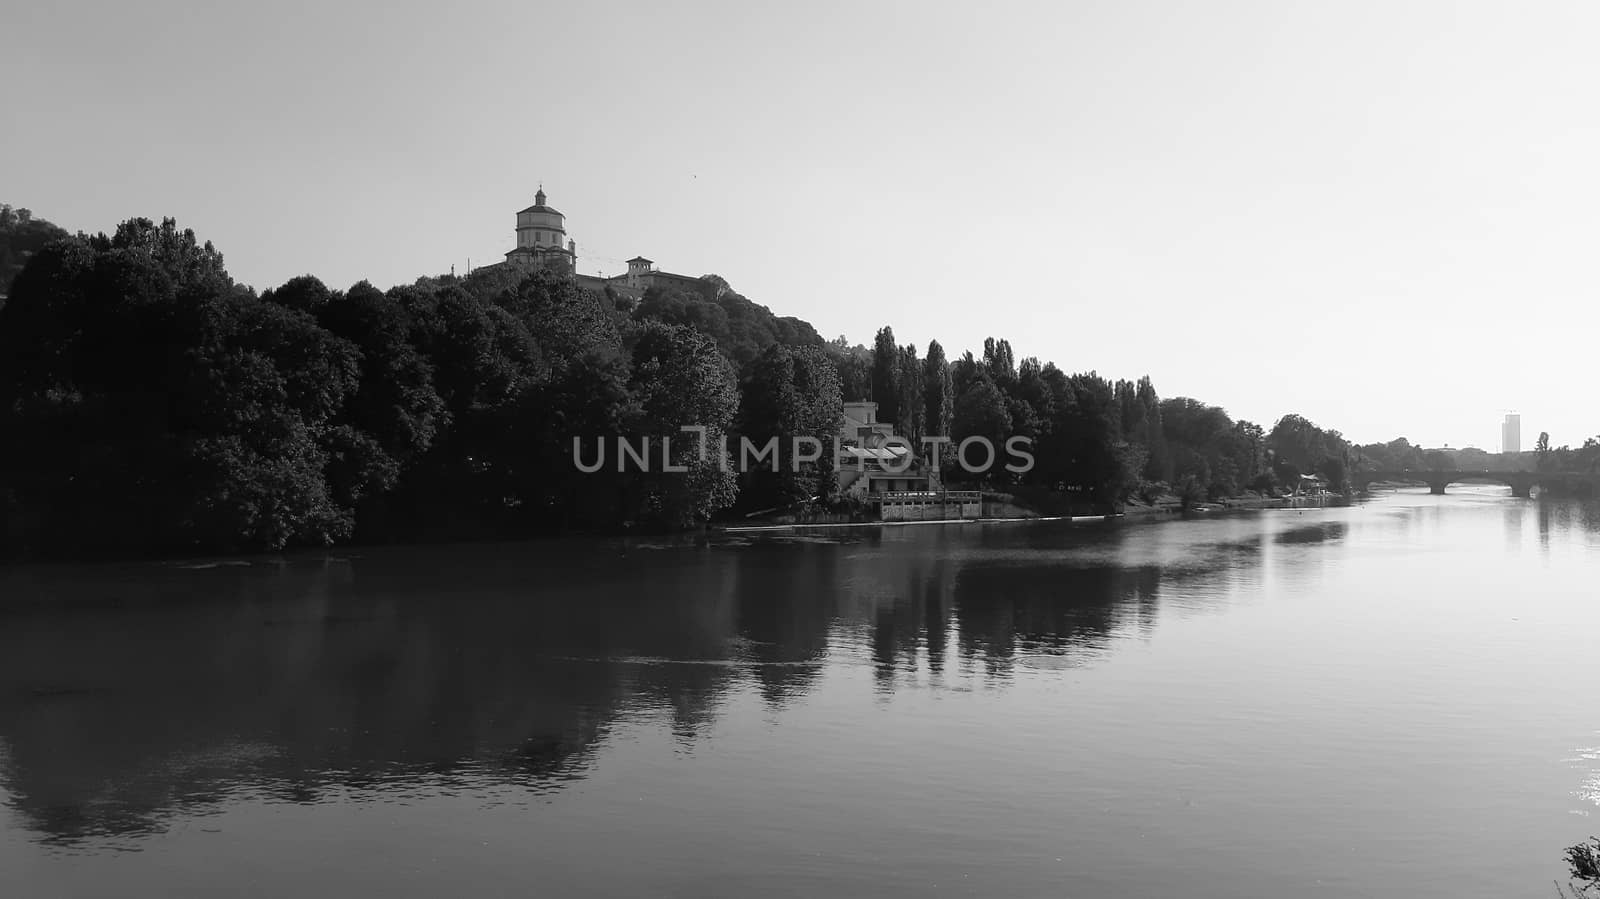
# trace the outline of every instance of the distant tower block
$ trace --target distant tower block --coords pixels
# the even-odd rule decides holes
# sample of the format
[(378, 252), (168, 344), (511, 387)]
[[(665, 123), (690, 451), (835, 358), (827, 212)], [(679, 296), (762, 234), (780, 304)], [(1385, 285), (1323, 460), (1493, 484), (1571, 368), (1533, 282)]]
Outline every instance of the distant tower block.
[(1515, 454), (1521, 452), (1520, 421), (1520, 413), (1507, 413), (1504, 418), (1502, 425), (1501, 445), (1503, 453)]

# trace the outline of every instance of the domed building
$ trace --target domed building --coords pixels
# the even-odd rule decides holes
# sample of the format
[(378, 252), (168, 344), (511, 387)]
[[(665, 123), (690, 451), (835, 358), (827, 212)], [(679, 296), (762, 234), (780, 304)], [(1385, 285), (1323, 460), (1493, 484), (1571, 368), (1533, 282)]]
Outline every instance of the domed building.
[(638, 300), (652, 287), (664, 290), (695, 292), (714, 299), (717, 294), (717, 287), (704, 279), (666, 272), (656, 268), (652, 261), (641, 256), (628, 260), (626, 273), (612, 276), (578, 274), (576, 243), (566, 232), (563, 214), (549, 205), (541, 184), (536, 194), (534, 204), (516, 213), (516, 246), (505, 254), (504, 262), (468, 269), (472, 271), (498, 270), (503, 267), (521, 272), (549, 271), (574, 278), (583, 289), (603, 293), (608, 292)]
[(506, 265), (528, 271), (547, 270), (569, 275), (577, 272), (576, 243), (568, 236), (564, 226), (564, 215), (549, 205), (541, 185), (535, 196), (535, 203), (517, 213), (516, 226), (516, 247), (506, 254)]

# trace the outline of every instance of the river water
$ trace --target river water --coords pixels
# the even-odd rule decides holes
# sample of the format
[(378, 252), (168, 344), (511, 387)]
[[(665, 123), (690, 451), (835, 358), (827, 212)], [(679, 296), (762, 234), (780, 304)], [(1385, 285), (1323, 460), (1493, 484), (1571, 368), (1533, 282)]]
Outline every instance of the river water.
[(1513, 499), (1504, 489), (1455, 487), (1445, 498), (1404, 491), (1353, 507), (1141, 524), (998, 523), (772, 533), (669, 542), (605, 541), (382, 549), (300, 558), (0, 570), (0, 896), (622, 896), (1485, 897), (1552, 896), (1564, 848), (1600, 831), (1600, 509)]

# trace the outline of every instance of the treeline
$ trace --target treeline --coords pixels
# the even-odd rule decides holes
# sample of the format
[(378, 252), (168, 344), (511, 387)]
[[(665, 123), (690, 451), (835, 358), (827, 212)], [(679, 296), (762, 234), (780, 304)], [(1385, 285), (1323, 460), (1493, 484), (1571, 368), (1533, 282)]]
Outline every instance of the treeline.
[[(5, 554), (173, 553), (546, 532), (690, 528), (724, 515), (837, 501), (831, 452), (797, 470), (732, 465), (720, 446), (806, 436), (828, 443), (838, 430), (842, 399), (870, 398), (915, 446), (923, 436), (1031, 438), (1036, 465), (1023, 475), (994, 470), (986, 486), (1038, 489), (1105, 506), (1173, 491), (1194, 497), (1273, 489), (1305, 470), (1342, 475), (1346, 446), (1338, 436), (1289, 415), (1269, 432), (1191, 399), (1160, 399), (1149, 379), (1117, 382), (1014, 356), (1003, 338), (950, 361), (936, 341), (922, 355), (883, 328), (872, 349), (825, 342), (805, 321), (777, 316), (708, 275), (699, 291), (645, 294), (642, 300), (583, 291), (571, 280), (543, 273), (525, 278), (500, 268), (380, 290), (365, 282), (338, 291), (307, 275), (260, 293), (232, 281), (217, 250), (174, 223), (136, 219), (107, 234), (58, 237), (30, 251), (0, 311), (0, 502)], [(619, 438), (649, 455), (649, 470), (618, 470)], [(584, 460), (610, 453), (592, 473), (575, 464), (573, 438), (585, 440)]]
[(1498, 471), (1532, 471), (1562, 473), (1592, 473), (1600, 471), (1600, 438), (1590, 437), (1579, 447), (1551, 445), (1548, 433), (1541, 432), (1532, 450), (1515, 453), (1491, 453), (1474, 447), (1423, 449), (1402, 438), (1390, 442), (1357, 446), (1353, 450), (1354, 463), (1360, 469), (1376, 471), (1415, 472), (1458, 470), (1466, 472), (1491, 470)]
[[(1031, 472), (992, 478), (984, 485), (1036, 487), (1067, 494), (1101, 506), (1116, 506), (1136, 495), (1148, 502), (1173, 495), (1188, 502), (1291, 489), (1303, 474), (1316, 474), (1343, 489), (1351, 445), (1336, 431), (1325, 431), (1297, 414), (1283, 417), (1269, 431), (1254, 422), (1232, 419), (1223, 409), (1186, 397), (1161, 399), (1150, 379), (1112, 381), (1093, 372), (1068, 374), (1054, 364), (1031, 357), (1017, 361), (1008, 339), (985, 338), (981, 358), (969, 351), (949, 362), (939, 341), (931, 341), (920, 361), (915, 345), (898, 346), (890, 326), (878, 331), (872, 348), (846, 346), (842, 338), (830, 345), (840, 356), (840, 382), (846, 398), (876, 401), (881, 419), (892, 421), (916, 444), (923, 435), (948, 435), (955, 442), (981, 435), (998, 446), (1014, 435), (1029, 438), (1036, 463)], [(946, 479), (960, 481), (963, 473), (946, 462)]]
[[(107, 234), (59, 240), (31, 255), (0, 314), (0, 490), (9, 552), (60, 554), (243, 550), (336, 542), (626, 527), (679, 528), (703, 522), (736, 499), (738, 479), (683, 439), (682, 425), (707, 426), (712, 443), (740, 423), (740, 378), (730, 358), (757, 327), (727, 330), (728, 347), (695, 327), (656, 320), (614, 299), (580, 291), (571, 280), (545, 275), (522, 279), (497, 271), (379, 290), (364, 282), (340, 292), (306, 276), (258, 294), (229, 278), (220, 253), (171, 221), (132, 220)], [(674, 437), (673, 456), (647, 471), (577, 471), (571, 439)], [(800, 347), (770, 343), (748, 368), (772, 383), (826, 355), (814, 333), (794, 328)], [(747, 300), (725, 292), (720, 305), (759, 321)], [(811, 396), (816, 385), (795, 373), (795, 388)], [(797, 414), (768, 402), (769, 415)]]

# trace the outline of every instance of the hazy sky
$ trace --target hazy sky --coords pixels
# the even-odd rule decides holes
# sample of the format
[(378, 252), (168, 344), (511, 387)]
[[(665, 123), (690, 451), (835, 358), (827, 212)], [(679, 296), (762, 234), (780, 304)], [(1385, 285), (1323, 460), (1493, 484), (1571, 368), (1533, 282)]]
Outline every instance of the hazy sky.
[(680, 274), (719, 273), (749, 298), (859, 343), (890, 323), (901, 343), (938, 338), (954, 356), (992, 334), (1063, 368), (1133, 378), (1149, 373), (1162, 396), (1191, 395), (1267, 425), (1292, 410), (1355, 438), (1498, 448), (1501, 414), (1521, 410), (1527, 447), (1544, 428), (1558, 445), (1600, 432), (1594, 395), (1600, 209), (1600, 4), (1478, 3), (653, 3), (7, 3), (0, 10), (0, 73), (7, 88), (0, 149), (0, 198), (75, 230), (109, 230), (127, 216), (173, 216), (219, 246), (235, 278), (262, 289), (309, 272), (340, 288), (366, 277), (381, 287), (500, 258), (513, 244), (514, 215), (542, 184), (578, 242), (581, 270), (617, 274), (636, 253)]

